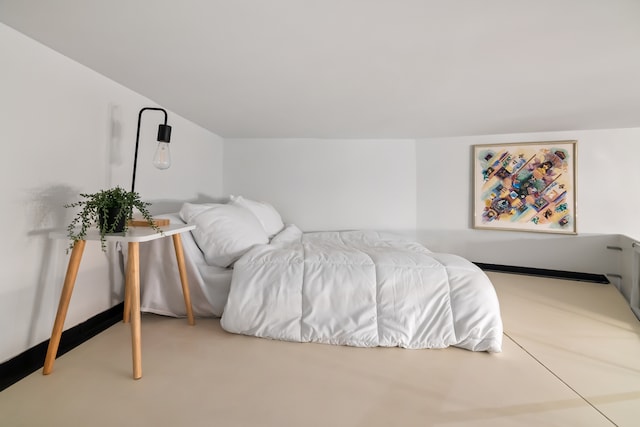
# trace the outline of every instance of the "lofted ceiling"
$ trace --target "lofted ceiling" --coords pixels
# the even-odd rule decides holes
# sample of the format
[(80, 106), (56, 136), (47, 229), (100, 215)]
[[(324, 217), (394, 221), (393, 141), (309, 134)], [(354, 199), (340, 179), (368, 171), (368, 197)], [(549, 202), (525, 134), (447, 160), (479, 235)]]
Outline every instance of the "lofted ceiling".
[(147, 0), (0, 0), (0, 21), (225, 138), (415, 138), (567, 130), (640, 127), (640, 0)]

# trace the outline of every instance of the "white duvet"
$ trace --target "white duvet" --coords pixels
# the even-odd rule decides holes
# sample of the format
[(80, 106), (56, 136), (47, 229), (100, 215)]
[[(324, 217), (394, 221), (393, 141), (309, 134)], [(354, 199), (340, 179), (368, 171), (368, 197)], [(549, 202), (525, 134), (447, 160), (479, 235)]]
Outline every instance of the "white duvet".
[(501, 352), (502, 326), (497, 296), (492, 284), (485, 274), (472, 263), (458, 256), (431, 252), (417, 243), (385, 238), (380, 233), (368, 231), (303, 233), (295, 226), (289, 225), (268, 244), (254, 246), (235, 263), (230, 291), (221, 321), (222, 327), (229, 332), (288, 341), (311, 342), (367, 347), (378, 346), (396, 346), (415, 349), (455, 346), (475, 351)]

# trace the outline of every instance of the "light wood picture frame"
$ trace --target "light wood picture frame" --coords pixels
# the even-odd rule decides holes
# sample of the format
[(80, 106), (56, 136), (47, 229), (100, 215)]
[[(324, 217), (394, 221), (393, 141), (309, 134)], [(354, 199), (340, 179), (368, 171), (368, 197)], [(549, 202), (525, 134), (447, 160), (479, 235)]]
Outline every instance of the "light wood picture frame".
[(567, 234), (577, 234), (576, 219), (576, 168), (577, 140), (557, 141), (473, 145), (474, 165), (474, 196), (473, 227), (479, 229), (525, 231)]

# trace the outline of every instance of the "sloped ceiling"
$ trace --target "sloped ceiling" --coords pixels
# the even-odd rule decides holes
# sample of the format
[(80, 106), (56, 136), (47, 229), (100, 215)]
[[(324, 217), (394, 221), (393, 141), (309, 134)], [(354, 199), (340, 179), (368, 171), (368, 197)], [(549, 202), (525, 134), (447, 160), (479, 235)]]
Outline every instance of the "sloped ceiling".
[(640, 127), (640, 0), (287, 0), (0, 0), (0, 21), (226, 138), (274, 137), (353, 138), (409, 138), (628, 127)]

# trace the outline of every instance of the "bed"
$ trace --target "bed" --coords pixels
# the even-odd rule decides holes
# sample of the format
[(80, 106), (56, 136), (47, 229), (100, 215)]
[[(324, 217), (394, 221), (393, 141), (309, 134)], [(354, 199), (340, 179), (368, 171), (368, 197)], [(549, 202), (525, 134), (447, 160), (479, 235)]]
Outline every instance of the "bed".
[[(164, 216), (175, 222), (192, 222), (198, 227), (191, 233), (182, 236), (195, 316), (221, 316), (221, 326), (228, 332), (286, 341), (322, 343), (363, 347), (442, 348), (454, 346), (474, 351), (500, 352), (502, 345), (502, 324), (498, 299), (492, 284), (482, 270), (464, 258), (451, 254), (435, 253), (420, 244), (392, 234), (367, 230), (303, 232), (293, 224), (284, 225), (277, 211), (267, 203), (232, 196), (227, 204), (184, 204), (180, 212)], [(141, 270), (142, 310), (164, 315), (181, 316), (186, 315), (179, 283), (168, 278), (178, 277), (171, 247), (164, 238), (142, 246), (140, 258), (152, 258), (142, 266), (163, 266), (159, 269), (148, 267)]]

